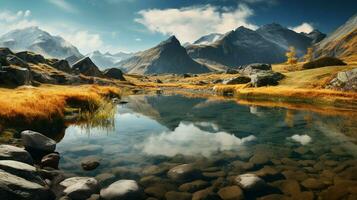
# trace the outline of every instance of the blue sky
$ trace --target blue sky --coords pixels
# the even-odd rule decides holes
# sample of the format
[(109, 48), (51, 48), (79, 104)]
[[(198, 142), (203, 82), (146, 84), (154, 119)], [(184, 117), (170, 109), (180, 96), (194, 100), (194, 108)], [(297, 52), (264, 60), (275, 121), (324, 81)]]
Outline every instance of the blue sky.
[(14, 28), (22, 28), (28, 26), (37, 26), (53, 34), (61, 36), (79, 48), (82, 53), (87, 53), (94, 50), (109, 51), (114, 52), (121, 51), (132, 52), (150, 48), (174, 33), (182, 43), (191, 42), (203, 35), (215, 32), (225, 33), (241, 25), (254, 29), (268, 23), (276, 22), (295, 30), (308, 32), (315, 27), (325, 33), (329, 33), (345, 22), (350, 17), (357, 12), (357, 1), (349, 0), (309, 0), (183, 0), (30, 0), (0, 0), (0, 35)]

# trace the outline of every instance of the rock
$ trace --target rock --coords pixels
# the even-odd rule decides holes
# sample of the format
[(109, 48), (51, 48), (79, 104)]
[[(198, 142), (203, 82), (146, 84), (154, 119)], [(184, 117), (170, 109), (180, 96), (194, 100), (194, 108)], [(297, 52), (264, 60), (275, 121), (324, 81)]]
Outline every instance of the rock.
[(92, 156), (88, 156), (88, 157), (82, 159), (81, 161), (81, 165), (82, 169), (89, 171), (92, 170), (96, 169), (100, 164), (100, 159), (97, 157)]
[(266, 188), (267, 185), (266, 185), (265, 181), (254, 174), (243, 174), (236, 177), (235, 181), (243, 190), (251, 192), (254, 191), (261, 191)]
[(93, 194), (87, 199), (85, 200), (100, 200), (101, 198), (99, 194)]
[(56, 142), (53, 140), (45, 136), (40, 133), (28, 130), (21, 132), (21, 135), (22, 143), (26, 148), (30, 148), (40, 150), (49, 152), (53, 152), (55, 150), (56, 146)]
[(60, 155), (57, 153), (53, 153), (46, 155), (41, 159), (41, 163), (40, 164), (42, 168), (47, 167), (53, 168), (54, 169), (58, 169), (59, 162), (60, 158)]
[(270, 64), (258, 63), (252, 63), (254, 64), (250, 64), (245, 66), (239, 67), (241, 68), (240, 73), (248, 75), (253, 74), (259, 71), (268, 71), (272, 70), (272, 68)]
[(224, 200), (242, 200), (244, 199), (244, 195), (243, 192), (240, 187), (236, 186), (231, 186), (222, 188), (218, 191), (218, 195)]
[(300, 181), (302, 181), (308, 178), (308, 175), (302, 171), (298, 171), (288, 170), (281, 173), (285, 176), (286, 179), (294, 179)]
[(109, 68), (111, 69), (107, 69), (103, 72), (105, 77), (111, 78), (119, 80), (124, 81), (126, 80), (123, 75), (123, 73), (120, 69), (116, 68)]
[(16, 53), (17, 54), (15, 55), (24, 61), (31, 63), (37, 64), (38, 63), (45, 63), (46, 61), (44, 57), (42, 55), (27, 51), (24, 51)]
[(249, 160), (249, 162), (254, 164), (255, 165), (264, 165), (270, 162), (270, 156), (266, 153), (255, 153)]
[(17, 66), (22, 68), (26, 68), (26, 70), (29, 66), (25, 61), (14, 55), (8, 55), (7, 57), (6, 55), (6, 60), (9, 65), (12, 65)]
[(9, 145), (2, 144), (1, 146), (0, 144), (0, 160), (15, 160), (21, 162), (23, 162), (29, 164), (33, 164), (33, 160), (30, 154), (25, 150), (21, 148)]
[(220, 200), (221, 198), (213, 191), (213, 187), (211, 187), (195, 192), (192, 196), (192, 200)]
[(27, 85), (31, 84), (32, 77), (30, 72), (29, 69), (16, 66), (2, 66), (0, 70), (0, 84), (2, 84), (14, 86)]
[(142, 170), (142, 174), (147, 175), (161, 175), (165, 173), (169, 170), (169, 166), (163, 166), (151, 165), (146, 167)]
[(167, 192), (165, 195), (166, 200), (191, 200), (192, 198), (192, 194), (184, 192), (169, 191), (171, 192)]
[(139, 185), (142, 185), (146, 187), (153, 184), (162, 182), (162, 179), (160, 177), (149, 175), (151, 176), (146, 176), (140, 179), (139, 183), (141, 184)]
[(320, 190), (326, 187), (326, 185), (322, 182), (321, 181), (314, 178), (309, 178), (301, 182), (301, 185), (310, 190)]
[(20, 162), (11, 160), (0, 160), (0, 169), (9, 173), (14, 174), (29, 181), (34, 182), (36, 183), (44, 186), (46, 184), (45, 183), (42, 179), (37, 172), (36, 168), (32, 166), (25, 163)]
[(284, 76), (284, 75), (280, 73), (271, 71), (261, 71), (259, 72), (258, 72), (249, 76), (251, 78), (251, 82), (254, 87), (259, 87), (271, 85), (278, 85), (278, 82), (285, 77)]
[(223, 171), (218, 171), (216, 172), (206, 172), (202, 173), (203, 177), (207, 178), (208, 179), (215, 179), (217, 178), (226, 176), (226, 173)]
[(87, 177), (73, 177), (64, 180), (59, 184), (65, 188), (63, 191), (65, 195), (66, 195), (72, 199), (77, 200), (84, 200), (88, 198), (93, 194), (95, 194), (99, 192), (99, 185), (96, 179)]
[(195, 181), (183, 184), (179, 187), (179, 190), (185, 192), (191, 192), (189, 193), (195, 192), (199, 190), (201, 190), (208, 187), (210, 184), (208, 182), (201, 180), (195, 180)]
[(222, 83), (228, 85), (241, 84), (245, 84), (250, 82), (251, 80), (251, 78), (243, 76), (238, 76), (240, 77), (236, 77), (228, 79), (223, 81)]
[(103, 75), (101, 71), (98, 68), (91, 60), (89, 57), (85, 57), (78, 61), (73, 64), (72, 69), (74, 71), (76, 71), (82, 74), (87, 76), (91, 76), (102, 77)]
[(132, 180), (120, 180), (113, 183), (106, 188), (101, 190), (100, 192), (100, 196), (105, 200), (130, 200), (134, 199), (136, 200), (140, 200), (144, 198), (144, 195), (142, 190), (139, 186), (136, 181)]
[(321, 67), (330, 66), (341, 66), (348, 65), (341, 60), (337, 58), (331, 57), (323, 57), (316, 60), (309, 62), (305, 63), (302, 67), (304, 69), (312, 69)]
[(278, 170), (277, 169), (270, 166), (264, 166), (263, 168), (255, 172), (255, 174), (266, 181), (273, 181), (281, 179), (284, 179), (284, 177), (282, 173)]
[(0, 195), (1, 199), (9, 199), (39, 200), (44, 200), (53, 199), (55, 198), (53, 193), (49, 190), (50, 189), (39, 184), (22, 178), (14, 175), (10, 173), (0, 170)]
[(238, 70), (229, 68), (223, 73), (228, 74), (237, 74), (240, 72)]
[(286, 179), (288, 180), (281, 180), (273, 182), (272, 185), (279, 188), (284, 194), (292, 196), (295, 196), (301, 192), (301, 189), (299, 184), (296, 180), (290, 179)]
[(167, 176), (171, 179), (176, 181), (191, 180), (192, 180), (200, 176), (200, 171), (195, 168), (193, 164), (183, 164), (173, 168), (168, 171)]
[(291, 200), (291, 198), (287, 196), (280, 194), (272, 194), (268, 195), (258, 198), (258, 200)]
[(115, 177), (115, 175), (111, 173), (101, 173), (103, 174), (98, 174), (95, 178), (99, 183), (101, 186), (105, 186), (108, 185), (114, 181)]
[(72, 73), (70, 72), (72, 71), (70, 66), (68, 62), (69, 61), (63, 60), (59, 60), (55, 62), (51, 65), (58, 70), (63, 71), (68, 73)]
[(158, 183), (146, 188), (145, 191), (146, 194), (153, 197), (160, 199), (163, 199), (168, 191), (175, 190), (177, 189), (176, 186), (173, 185), (168, 183)]

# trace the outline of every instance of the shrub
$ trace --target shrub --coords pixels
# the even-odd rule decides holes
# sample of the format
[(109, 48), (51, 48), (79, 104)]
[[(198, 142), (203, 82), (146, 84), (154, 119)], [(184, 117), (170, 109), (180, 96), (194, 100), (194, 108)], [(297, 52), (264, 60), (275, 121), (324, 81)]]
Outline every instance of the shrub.
[(305, 63), (302, 67), (304, 69), (312, 69), (321, 67), (330, 66), (337, 66), (348, 65), (341, 60), (337, 58), (333, 57), (324, 57), (317, 59), (317, 60)]

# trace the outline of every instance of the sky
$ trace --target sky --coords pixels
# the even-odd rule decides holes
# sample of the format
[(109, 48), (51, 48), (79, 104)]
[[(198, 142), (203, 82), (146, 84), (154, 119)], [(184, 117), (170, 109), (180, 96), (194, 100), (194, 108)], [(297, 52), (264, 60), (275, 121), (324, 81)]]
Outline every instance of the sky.
[(54, 35), (59, 35), (77, 47), (84, 54), (97, 50), (115, 53), (120, 51), (127, 52), (134, 52), (150, 48), (172, 35), (176, 36), (181, 43), (192, 42), (204, 35), (212, 33), (225, 33), (241, 26), (245, 26), (254, 30), (265, 24), (276, 22), (298, 32), (309, 32), (313, 29), (317, 29), (325, 33), (330, 33), (348, 20), (348, 18), (357, 13), (357, 1), (353, 0), (0, 0), (0, 35), (14, 29), (25, 28), (31, 26), (36, 26)]

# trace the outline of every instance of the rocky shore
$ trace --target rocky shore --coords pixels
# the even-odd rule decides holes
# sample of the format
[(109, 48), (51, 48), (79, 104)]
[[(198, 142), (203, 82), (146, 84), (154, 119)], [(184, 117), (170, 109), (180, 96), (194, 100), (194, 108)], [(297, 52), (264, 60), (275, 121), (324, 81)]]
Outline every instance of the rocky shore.
[[(22, 131), (21, 136), (22, 148), (4, 144), (0, 145), (0, 199), (32, 199), (91, 200), (99, 199), (106, 200), (158, 200), (162, 199), (171, 200), (201, 200), (278, 199), (356, 199), (357, 175), (357, 160), (346, 157), (340, 148), (333, 148), (316, 159), (312, 157), (312, 153), (320, 149), (300, 147), (288, 152), (282, 152), (277, 155), (263, 146), (257, 146), (252, 154), (238, 153), (231, 151), (222, 152), (219, 156), (208, 159), (204, 158), (194, 159), (184, 156), (175, 156), (168, 160), (154, 165), (131, 168), (119, 166), (108, 171), (92, 177), (82, 176), (63, 171), (59, 165), (60, 156), (56, 151), (56, 142), (49, 138), (39, 133), (31, 131)], [(93, 156), (87, 156), (77, 163), (84, 170), (93, 170), (103, 164), (100, 158)], [(340, 161), (332, 160), (332, 155), (340, 154)], [(85, 148), (77, 147), (76, 151), (85, 151)]]

